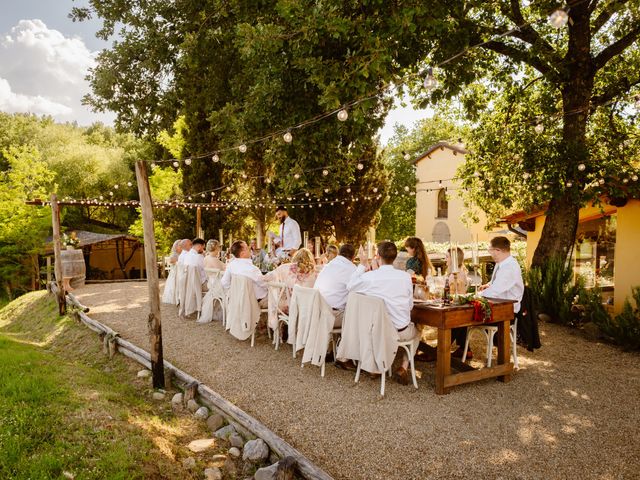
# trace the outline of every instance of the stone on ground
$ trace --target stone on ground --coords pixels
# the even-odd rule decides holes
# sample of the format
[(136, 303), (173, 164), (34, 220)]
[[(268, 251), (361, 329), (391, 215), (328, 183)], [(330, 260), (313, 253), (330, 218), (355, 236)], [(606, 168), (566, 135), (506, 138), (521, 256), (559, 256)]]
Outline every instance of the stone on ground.
[(228, 425), (216, 431), (214, 435), (218, 438), (228, 440), (229, 436), (236, 432), (235, 428), (231, 425)]
[(182, 463), (184, 467), (184, 468), (191, 469), (195, 468), (196, 466), (196, 462), (195, 458), (191, 457), (186, 457), (188, 458), (183, 459)]
[(215, 444), (215, 439), (199, 439), (193, 441), (189, 443), (188, 448), (193, 452), (197, 453), (202, 452), (214, 446)]
[(187, 404), (187, 408), (191, 413), (195, 413), (200, 407), (200, 406), (195, 400), (191, 399), (190, 399)]
[(154, 393), (153, 391), (152, 397), (155, 401), (156, 400), (160, 401), (165, 399), (165, 395), (164, 393), (159, 391), (155, 391)]
[(254, 475), (255, 480), (276, 480), (276, 473), (278, 466), (277, 462), (269, 466), (261, 468), (256, 471)]
[(208, 415), (209, 415), (209, 411), (207, 407), (201, 406), (203, 407), (198, 408), (194, 414), (195, 417), (203, 420), (207, 419)]
[(183, 394), (179, 392), (180, 393), (176, 393), (172, 398), (171, 402), (173, 406), (179, 406), (182, 404), (183, 400)]
[(230, 444), (234, 447), (241, 448), (243, 448), (244, 444), (244, 440), (241, 435), (235, 433), (231, 435), (230, 434), (229, 440)]
[(265, 460), (269, 457), (269, 449), (266, 443), (261, 439), (257, 439), (248, 441), (244, 446), (243, 456), (243, 460), (248, 461), (253, 463), (257, 463), (261, 462)]
[(240, 449), (236, 447), (231, 447), (228, 452), (230, 456), (236, 458), (240, 457), (241, 453)]
[(151, 375), (151, 371), (146, 369), (138, 371), (137, 376), (139, 378), (149, 378)]
[(210, 416), (209, 416), (207, 420), (207, 425), (211, 432), (215, 432), (221, 428), (224, 424), (224, 418), (222, 415), (218, 414), (214, 414)]
[(206, 480), (221, 480), (222, 478), (222, 473), (220, 469), (216, 467), (211, 467), (204, 470), (204, 476)]

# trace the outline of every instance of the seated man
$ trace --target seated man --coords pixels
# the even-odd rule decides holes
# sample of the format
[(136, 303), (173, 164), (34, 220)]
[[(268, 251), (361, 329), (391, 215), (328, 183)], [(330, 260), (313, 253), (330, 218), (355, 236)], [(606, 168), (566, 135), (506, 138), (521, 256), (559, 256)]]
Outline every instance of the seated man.
[(203, 255), (205, 243), (203, 239), (197, 238), (192, 241), (192, 247), (188, 253), (183, 260), (183, 265), (188, 266), (194, 266), (198, 268), (200, 276), (201, 284), (203, 285), (203, 289), (206, 289), (207, 280), (207, 276), (204, 267), (204, 255)]
[[(382, 264), (377, 269), (374, 261), (372, 266), (366, 257), (353, 273), (347, 287), (349, 291), (380, 298), (384, 301), (389, 317), (398, 332), (399, 340), (404, 341), (414, 340), (414, 350), (420, 341), (420, 333), (412, 322), (410, 317), (413, 306), (413, 289), (411, 277), (408, 273), (394, 268), (393, 263), (397, 256), (397, 247), (393, 242), (384, 241), (377, 245), (377, 260)], [(394, 374), (394, 378), (403, 385), (408, 385), (410, 381), (408, 370), (409, 360), (404, 353), (402, 363)]]
[(355, 255), (355, 248), (350, 244), (345, 244), (340, 247), (339, 255), (330, 261), (320, 272), (315, 282), (314, 287), (320, 291), (320, 293), (327, 303), (332, 307), (335, 318), (334, 328), (339, 328), (342, 324), (346, 304), (348, 295), (347, 285), (356, 267), (353, 262)]
[(224, 274), (221, 280), (222, 285), (225, 290), (229, 289), (231, 285), (231, 275), (242, 275), (248, 277), (254, 281), (253, 285), (256, 298), (261, 308), (268, 308), (268, 289), (261, 272), (253, 263), (251, 259), (251, 251), (248, 245), (243, 241), (235, 241), (230, 248), (230, 252), (234, 258), (228, 263)]
[(520, 304), (524, 291), (524, 285), (521, 270), (519, 265), (515, 258), (510, 254), (510, 242), (506, 237), (500, 236), (491, 239), (488, 251), (496, 263), (493, 272), (491, 280), (488, 284), (482, 285), (479, 289), (482, 296), (489, 298), (512, 300), (517, 300), (514, 304), (514, 315), (520, 311)]
[(184, 239), (180, 241), (181, 248), (181, 252), (178, 257), (177, 264), (181, 266), (184, 262), (185, 257), (188, 255), (192, 247), (192, 243), (190, 239)]

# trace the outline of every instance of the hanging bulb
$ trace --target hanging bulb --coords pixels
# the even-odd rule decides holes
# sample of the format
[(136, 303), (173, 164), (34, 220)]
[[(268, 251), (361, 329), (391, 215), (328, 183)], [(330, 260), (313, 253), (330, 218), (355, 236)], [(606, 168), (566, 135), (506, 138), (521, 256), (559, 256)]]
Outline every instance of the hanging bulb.
[(606, 181), (602, 178), (598, 180), (598, 183), (601, 185), (603, 185), (605, 182)]
[(247, 174), (243, 172), (242, 174), (242, 178), (245, 179), (247, 179)]
[(358, 163), (357, 165), (357, 169), (359, 170), (363, 170), (364, 166), (362, 163)]
[(427, 74), (424, 80), (423, 84), (426, 90), (430, 92), (434, 90), (438, 87), (438, 82), (436, 78), (435, 78), (433, 74), (433, 70), (430, 66), (427, 71)]
[(115, 190), (119, 189), (119, 185), (117, 184), (115, 184), (114, 187), (114, 189), (117, 189)]
[(271, 182), (271, 181), (270, 177), (266, 177), (265, 179), (265, 183), (270, 184)]
[(283, 140), (287, 143), (291, 143), (293, 138), (293, 137), (290, 131), (287, 131), (283, 136)]
[(326, 169), (324, 169), (323, 171), (322, 169), (322, 174), (323, 176), (327, 176), (329, 173), (330, 172)]
[(343, 122), (347, 120), (348, 118), (348, 112), (347, 110), (343, 108), (337, 113), (337, 117), (339, 121)]
[(325, 193), (328, 193), (329, 191), (328, 187), (327, 189), (326, 187), (324, 190)]
[(132, 182), (128, 182), (127, 185), (129, 187), (133, 186), (132, 185)]
[(584, 163), (583, 165), (582, 163), (578, 165), (578, 170), (581, 171), (585, 171), (586, 167)]
[(537, 185), (536, 189), (539, 191), (543, 190), (542, 189), (542, 186), (541, 185)]
[(247, 146), (245, 144), (241, 144), (238, 148), (238, 149), (241, 153), (245, 153), (247, 150)]
[(628, 178), (624, 178), (623, 181), (623, 183), (627, 184), (629, 181), (629, 179)]
[(549, 17), (549, 24), (555, 28), (559, 29), (563, 27), (567, 24), (569, 18), (567, 12), (561, 9), (556, 9)]
[(211, 159), (214, 163), (218, 163), (220, 159), (219, 158), (218, 154), (214, 154), (211, 158)]
[(410, 190), (409, 186), (405, 186), (404, 188), (405, 192), (408, 192)]
[(104, 198), (101, 194), (99, 198), (101, 200), (103, 200)]
[(638, 180), (638, 175), (635, 175), (635, 173), (632, 177), (632, 181), (634, 181), (634, 182)]
[(295, 179), (299, 179), (300, 178), (300, 174), (296, 173), (295, 172), (294, 177)]
[(377, 193), (378, 189), (377, 187), (374, 187), (373, 190), (374, 193)]
[(109, 193), (110, 196), (113, 196), (114, 194), (111, 190)]
[(179, 167), (179, 163), (178, 161), (174, 161), (173, 164), (174, 167), (177, 168)]
[(347, 188), (346, 192), (349, 193), (351, 193), (351, 188)]
[(203, 198), (205, 198), (206, 195), (204, 194), (206, 193), (202, 193), (201, 196)]
[(403, 156), (404, 160), (409, 161), (411, 157), (410, 154), (403, 151)]
[(544, 129), (544, 125), (541, 123), (539, 123), (535, 125), (534, 130), (537, 134), (539, 134), (543, 133)]
[(574, 184), (570, 181), (568, 181), (567, 183), (566, 181), (566, 186), (567, 188), (571, 188), (573, 185)]
[(531, 175), (529, 174), (531, 173), (525, 172), (524, 172), (522, 176), (525, 180), (529, 179)]
[(188, 158), (184, 160), (184, 163), (187, 165), (191, 165), (192, 160), (189, 158)]
[(307, 192), (305, 192), (305, 196), (308, 197), (309, 197), (310, 194)]

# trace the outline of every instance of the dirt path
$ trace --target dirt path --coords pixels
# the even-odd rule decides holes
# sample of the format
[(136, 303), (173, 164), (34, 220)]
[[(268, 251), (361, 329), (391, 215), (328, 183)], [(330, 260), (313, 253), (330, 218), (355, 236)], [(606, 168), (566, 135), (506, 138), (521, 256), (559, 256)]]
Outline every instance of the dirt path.
[[(456, 388), (447, 396), (434, 395), (434, 364), (419, 363), (419, 390), (388, 382), (385, 399), (378, 400), (379, 382), (365, 377), (356, 386), (352, 374), (329, 366), (324, 379), (315, 367), (300, 368), (299, 360), (293, 360), (289, 345), (276, 352), (265, 336), (257, 336), (255, 349), (225, 333), (219, 323), (203, 325), (177, 319), (174, 306), (162, 306), (164, 357), (205, 383), (271, 428), (337, 479), (500, 478), (544, 479), (555, 478), (594, 478), (601, 479), (640, 478), (640, 400), (640, 356), (608, 346), (589, 342), (562, 327), (546, 325), (541, 326), (542, 349), (531, 353), (519, 347), (520, 370), (509, 385), (491, 380)], [(90, 316), (114, 328), (125, 338), (148, 350), (146, 283), (88, 285), (77, 292), (80, 301), (91, 307)], [(479, 337), (473, 338), (474, 352), (485, 351)]]

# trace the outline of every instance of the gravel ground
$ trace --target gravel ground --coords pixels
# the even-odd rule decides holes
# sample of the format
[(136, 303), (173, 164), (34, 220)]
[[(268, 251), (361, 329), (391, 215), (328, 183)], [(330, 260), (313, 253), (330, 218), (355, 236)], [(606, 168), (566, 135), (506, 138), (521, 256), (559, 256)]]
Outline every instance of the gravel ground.
[[(510, 479), (589, 478), (599, 479), (640, 478), (640, 400), (640, 356), (603, 344), (590, 342), (560, 326), (541, 325), (543, 348), (533, 353), (519, 347), (520, 369), (509, 384), (488, 380), (455, 388), (449, 395), (437, 396), (434, 392), (434, 364), (417, 363), (419, 390), (387, 381), (386, 398), (379, 399), (379, 381), (365, 377), (356, 385), (352, 374), (327, 365), (326, 378), (321, 378), (317, 367), (300, 368), (299, 360), (293, 360), (289, 345), (276, 352), (265, 335), (257, 336), (255, 349), (225, 333), (218, 322), (199, 326), (193, 321), (179, 321), (174, 307), (162, 306), (164, 357), (202, 381), (276, 432), (337, 479), (499, 478)], [(137, 345), (148, 349), (146, 318), (148, 313), (146, 283), (87, 285), (77, 292), (80, 301), (91, 307), (90, 317), (106, 324)], [(479, 337), (472, 337), (473, 353), (485, 351)]]

